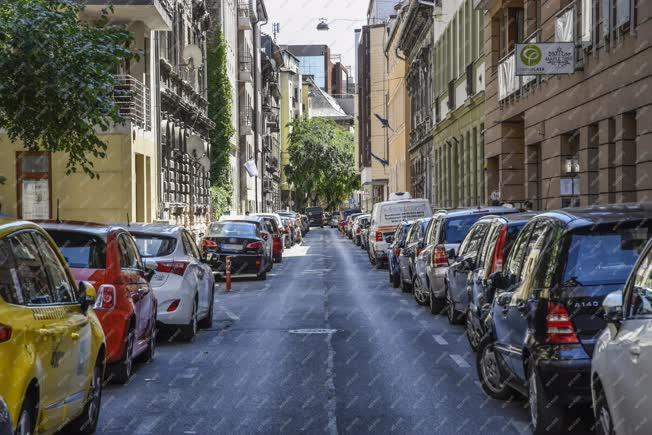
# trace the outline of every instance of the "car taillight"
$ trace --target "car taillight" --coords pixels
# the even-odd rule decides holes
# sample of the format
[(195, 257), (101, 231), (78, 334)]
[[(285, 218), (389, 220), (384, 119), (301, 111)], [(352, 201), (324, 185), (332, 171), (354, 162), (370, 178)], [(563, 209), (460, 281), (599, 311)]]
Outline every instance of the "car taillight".
[(546, 317), (546, 343), (551, 344), (572, 344), (579, 343), (579, 341), (567, 310), (563, 305), (552, 302), (548, 304), (548, 313)]
[(215, 249), (219, 246), (218, 245), (215, 241), (207, 239), (203, 239), (205, 240), (202, 240), (202, 248), (205, 249)]
[(0, 343), (5, 342), (10, 340), (12, 335), (12, 329), (9, 325), (0, 324)]
[(507, 225), (503, 225), (500, 230), (496, 243), (492, 265), (491, 270), (492, 273), (502, 271), (502, 268), (504, 260), (504, 252), (505, 246), (507, 241), (508, 229)]
[(116, 299), (116, 289), (113, 285), (105, 284), (100, 286), (97, 292), (97, 295), (93, 309), (106, 310), (111, 309), (115, 307)]
[(432, 263), (434, 267), (448, 266), (448, 255), (444, 245), (437, 245), (434, 249), (432, 259)]
[(189, 263), (186, 261), (167, 261), (165, 262), (157, 262), (157, 271), (164, 273), (171, 273), (176, 274), (180, 276), (183, 276), (187, 267)]
[(263, 243), (258, 241), (257, 242), (253, 242), (249, 243), (246, 245), (246, 249), (258, 250), (263, 248)]
[(381, 242), (382, 240), (383, 242), (383, 233), (380, 231), (376, 231), (375, 236), (375, 241)]
[(168, 307), (166, 311), (168, 312), (172, 312), (176, 311), (180, 303), (180, 299), (175, 299)]
[(394, 255), (395, 257), (399, 257), (401, 253), (401, 248), (399, 247), (395, 247), (394, 250)]

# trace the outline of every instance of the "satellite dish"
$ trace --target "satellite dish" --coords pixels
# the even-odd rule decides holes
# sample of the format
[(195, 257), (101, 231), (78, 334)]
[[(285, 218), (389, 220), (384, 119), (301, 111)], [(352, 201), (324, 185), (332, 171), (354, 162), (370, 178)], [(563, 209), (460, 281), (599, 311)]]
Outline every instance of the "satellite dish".
[(198, 160), (199, 162), (203, 167), (205, 171), (209, 171), (210, 169), (211, 164), (210, 160), (208, 156), (205, 155)]
[(200, 158), (207, 153), (207, 143), (199, 136), (195, 134), (190, 134), (187, 139), (187, 150), (189, 154), (196, 158)]
[(197, 45), (193, 44), (189, 44), (183, 48), (182, 53), (182, 58), (184, 63), (188, 64), (192, 61), (193, 65), (200, 65), (202, 60), (202, 54), (201, 50)]

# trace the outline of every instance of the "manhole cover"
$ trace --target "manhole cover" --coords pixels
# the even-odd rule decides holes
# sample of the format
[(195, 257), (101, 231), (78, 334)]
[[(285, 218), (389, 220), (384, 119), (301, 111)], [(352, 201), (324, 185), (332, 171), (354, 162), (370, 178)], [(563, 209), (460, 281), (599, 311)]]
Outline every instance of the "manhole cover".
[(334, 329), (324, 329), (314, 328), (312, 329), (295, 329), (288, 331), (292, 334), (331, 334), (336, 332), (338, 330)]

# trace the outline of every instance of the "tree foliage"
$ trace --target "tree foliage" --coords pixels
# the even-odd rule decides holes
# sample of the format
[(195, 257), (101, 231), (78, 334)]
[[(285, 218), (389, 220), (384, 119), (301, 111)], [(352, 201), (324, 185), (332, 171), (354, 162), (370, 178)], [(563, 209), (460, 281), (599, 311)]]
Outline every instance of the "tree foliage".
[(288, 149), (289, 157), (289, 164), (286, 169), (288, 179), (299, 193), (299, 198), (317, 198), (317, 203), (329, 209), (335, 208), (359, 187), (359, 176), (355, 173), (353, 137), (351, 133), (341, 128), (333, 122), (317, 118), (304, 118), (297, 119), (292, 123)]
[(230, 165), (231, 139), (235, 132), (232, 123), (232, 90), (227, 71), (227, 47), (222, 33), (218, 32), (210, 43), (207, 50), (207, 69), (209, 117), (216, 125), (210, 136), (211, 153), (210, 157), (211, 163), (211, 194), (213, 209), (216, 219), (231, 207), (232, 186)]
[(22, 141), (26, 149), (34, 151), (66, 152), (68, 157), (66, 169), (69, 174), (80, 169), (92, 177), (96, 176), (91, 159), (105, 157), (107, 145), (98, 137), (98, 128), (105, 132), (113, 123), (123, 122), (113, 98), (114, 87), (116, 83), (115, 72), (120, 64), (137, 55), (131, 49), (132, 35), (123, 27), (108, 24), (109, 10), (104, 11), (96, 22), (81, 21), (80, 17), (83, 7), (77, 0), (5, 0), (0, 2), (0, 128), (5, 129), (11, 141)]

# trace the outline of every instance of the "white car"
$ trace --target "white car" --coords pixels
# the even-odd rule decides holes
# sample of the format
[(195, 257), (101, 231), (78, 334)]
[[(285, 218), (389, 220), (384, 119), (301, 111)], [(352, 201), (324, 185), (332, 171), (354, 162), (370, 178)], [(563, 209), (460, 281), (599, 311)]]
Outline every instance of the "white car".
[(127, 228), (135, 239), (140, 254), (143, 258), (156, 260), (158, 266), (150, 283), (158, 301), (157, 322), (163, 326), (177, 328), (181, 339), (190, 341), (196, 335), (198, 328), (207, 328), (212, 327), (214, 299), (214, 277), (210, 267), (201, 261), (201, 254), (191, 233), (181, 226), (165, 225), (142, 225), (132, 224)]
[[(652, 243), (650, 240), (640, 256), (630, 275), (622, 291), (616, 290), (603, 300), (604, 314), (607, 325), (596, 342), (591, 366), (591, 385), (593, 404), (597, 426), (597, 433), (608, 434), (652, 434), (652, 420), (649, 416), (652, 406), (648, 397), (652, 386)], [(616, 284), (612, 288), (621, 287)]]

